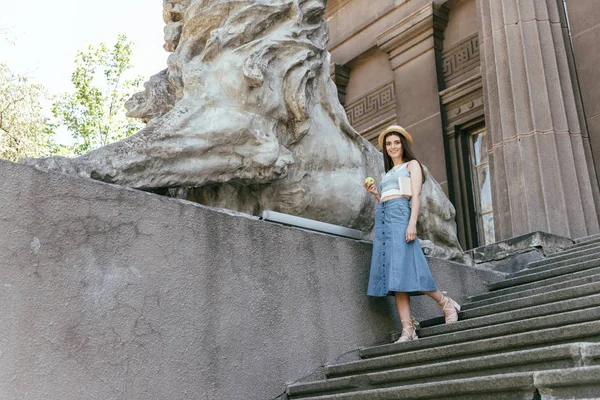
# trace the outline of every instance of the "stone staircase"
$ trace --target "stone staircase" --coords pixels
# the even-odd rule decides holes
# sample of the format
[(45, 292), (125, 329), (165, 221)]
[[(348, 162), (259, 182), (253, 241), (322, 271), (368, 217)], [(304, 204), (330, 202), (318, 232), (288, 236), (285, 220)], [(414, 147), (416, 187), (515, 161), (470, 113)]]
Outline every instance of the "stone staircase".
[(461, 310), (459, 323), (443, 325), (443, 317), (422, 321), (418, 340), (400, 344), (389, 344), (359, 349), (360, 360), (324, 366), (324, 379), (291, 384), (286, 388), (289, 399), (346, 399), (350, 400), (413, 399), (600, 399), (600, 234), (577, 240), (573, 246), (542, 260), (529, 263), (525, 269), (507, 276), (505, 280), (490, 284), (488, 293), (471, 297)]

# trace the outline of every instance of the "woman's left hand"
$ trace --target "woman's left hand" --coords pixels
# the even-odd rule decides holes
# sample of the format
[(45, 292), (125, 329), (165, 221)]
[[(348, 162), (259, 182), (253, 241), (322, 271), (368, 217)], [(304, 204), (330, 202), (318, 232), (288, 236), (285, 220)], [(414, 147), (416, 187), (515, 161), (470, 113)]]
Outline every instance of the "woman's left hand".
[(405, 234), (407, 243), (408, 242), (411, 242), (417, 238), (417, 233), (416, 224), (410, 223), (409, 223)]

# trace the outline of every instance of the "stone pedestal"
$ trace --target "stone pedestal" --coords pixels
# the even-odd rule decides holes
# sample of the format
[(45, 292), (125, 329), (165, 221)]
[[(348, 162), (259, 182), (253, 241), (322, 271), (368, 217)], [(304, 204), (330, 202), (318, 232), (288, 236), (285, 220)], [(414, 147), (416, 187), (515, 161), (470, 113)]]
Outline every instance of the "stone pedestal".
[(415, 155), (426, 165), (447, 194), (448, 190), (445, 153), (442, 146), (432, 146), (432, 143), (439, 143), (444, 140), (442, 115), (439, 97), (439, 91), (443, 89), (443, 76), (441, 64), (441, 55), (444, 30), (448, 20), (448, 10), (442, 6), (430, 3), (399, 22), (379, 35), (377, 39), (377, 46), (387, 53), (394, 73), (397, 121), (413, 135)]
[(566, 45), (562, 30), (559, 0), (476, 0), (481, 24), (482, 69), (487, 129), (489, 133), (490, 163), (493, 186), (496, 239), (500, 240), (537, 230), (574, 238), (598, 232), (598, 220), (593, 198), (592, 184), (586, 162)]

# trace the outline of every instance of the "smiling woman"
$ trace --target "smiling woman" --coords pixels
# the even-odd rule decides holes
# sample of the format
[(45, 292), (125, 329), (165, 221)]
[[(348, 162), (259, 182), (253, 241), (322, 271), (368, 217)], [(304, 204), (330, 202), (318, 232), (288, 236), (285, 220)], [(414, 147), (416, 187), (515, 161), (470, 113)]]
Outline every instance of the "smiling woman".
[[(382, 148), (385, 170), (380, 185), (381, 194), (374, 183), (365, 182), (364, 186), (379, 202), (375, 212), (375, 224), (372, 255), (368, 291), (368, 295), (379, 297), (394, 295), (402, 326), (402, 333), (397, 343), (418, 339), (416, 328), (417, 323), (410, 313), (410, 296), (425, 294), (434, 299), (442, 308), (447, 323), (457, 322), (460, 307), (457, 303), (438, 290), (434, 282), (427, 262), (417, 237), (417, 222), (421, 206), (421, 193), (425, 177), (422, 165), (415, 157), (411, 149), (413, 141), (412, 136), (402, 127), (394, 125), (389, 127), (380, 134), (378, 140)], [(404, 190), (402, 181), (408, 179), (410, 183), (410, 190)]]

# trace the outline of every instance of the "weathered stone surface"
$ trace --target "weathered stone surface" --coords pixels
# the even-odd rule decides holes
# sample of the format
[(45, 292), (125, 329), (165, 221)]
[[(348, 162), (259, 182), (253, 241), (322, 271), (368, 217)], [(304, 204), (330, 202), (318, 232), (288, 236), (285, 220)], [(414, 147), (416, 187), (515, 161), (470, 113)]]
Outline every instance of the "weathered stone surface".
[(534, 232), (512, 238), (492, 244), (469, 250), (465, 254), (466, 258), (472, 261), (472, 265), (476, 266), (479, 268), (507, 273), (515, 272), (522, 268), (526, 268), (528, 262), (544, 259), (548, 255), (558, 252), (573, 245), (573, 241), (567, 238), (541, 232)]
[[(598, 341), (600, 330), (600, 286), (596, 284), (581, 284), (557, 290), (549, 289), (544, 293), (532, 289), (522, 290), (518, 296), (509, 301), (505, 296), (496, 297), (483, 307), (480, 301), (464, 304), (458, 323), (444, 324), (443, 317), (422, 321), (418, 340), (360, 348), (361, 359), (341, 362), (324, 367), (326, 378), (287, 386), (292, 399), (297, 395), (304, 399), (395, 399), (399, 398), (516, 399), (523, 390), (529, 391), (528, 399), (597, 399), (600, 377), (598, 364), (600, 360), (600, 347)], [(560, 274), (561, 281), (573, 280), (576, 273)], [(589, 236), (582, 243), (598, 239)], [(572, 262), (576, 262), (576, 253), (571, 253)]]
[[(177, 193), (204, 203), (251, 213), (268, 209), (361, 229), (369, 229), (372, 224), (373, 197), (363, 189), (362, 182), (367, 175), (377, 176), (381, 168), (381, 157), (378, 151), (355, 132), (337, 98), (337, 91), (330, 78), (327, 25), (322, 16), (325, 1), (259, 0), (243, 2), (197, 0), (166, 2), (164, 16), (166, 23), (166, 48), (173, 51), (169, 58), (167, 72), (152, 79), (143, 97), (138, 95), (130, 103), (130, 115), (142, 117), (151, 123), (134, 136), (91, 152), (74, 160), (54, 158), (29, 162), (45, 169), (51, 169), (141, 189), (178, 188)], [(170, 100), (152, 98), (157, 94), (162, 97), (165, 92), (177, 100), (170, 111)]]
[[(491, 167), (494, 197), (494, 218), (497, 239), (505, 239), (537, 230), (574, 238), (598, 233), (598, 218), (594, 203), (594, 194), (597, 189), (597, 180), (588, 170), (574, 88), (574, 78), (567, 58), (568, 38), (563, 37), (561, 23), (565, 22), (556, 0), (538, 0), (530, 2), (479, 0), (477, 4), (483, 33), (481, 47), (483, 53), (482, 68), (486, 106), (486, 127), (490, 134), (488, 146), (493, 163)], [(555, 193), (569, 193), (568, 199)]]
[(422, 210), (419, 216), (417, 226), (417, 230), (421, 239), (421, 245), (426, 255), (438, 258), (463, 261), (463, 253), (456, 234), (455, 209), (447, 197), (439, 184), (427, 170), (426, 172), (426, 179), (422, 191)]
[(164, 29), (164, 40), (165, 42), (164, 47), (167, 52), (172, 52), (176, 49), (180, 39), (183, 27), (183, 20), (185, 12), (190, 4), (191, 0), (163, 0), (163, 19), (166, 25)]
[(541, 400), (567, 400), (571, 399), (586, 400), (597, 400), (600, 392), (600, 366), (587, 366), (579, 368), (537, 372), (534, 375), (534, 385), (538, 389), (541, 396)]
[(141, 119), (147, 124), (153, 122), (154, 120), (170, 111), (173, 107), (176, 101), (176, 94), (175, 87), (168, 81), (168, 72), (166, 69), (151, 77), (144, 85), (146, 91), (135, 94), (126, 102), (125, 106), (127, 110), (127, 117)]
[[(40, 172), (30, 167), (0, 160), (0, 335), (0, 397), (19, 399), (103, 400), (214, 399), (271, 399), (284, 391), (285, 383), (302, 376), (358, 346), (387, 340), (389, 332), (399, 327), (393, 300), (367, 298), (366, 293), (371, 250), (369, 242), (352, 240), (261, 221), (258, 218), (107, 184), (58, 174)], [(485, 281), (480, 271), (443, 260), (429, 260), (435, 281), (464, 297), (484, 291)], [(428, 297), (421, 308), (413, 308), (417, 318), (442, 314), (438, 305)]]
[[(146, 84), (145, 92), (137, 94), (127, 103), (128, 115), (142, 119), (149, 124), (136, 135), (93, 151), (75, 159), (56, 157), (27, 161), (41, 169), (58, 171), (141, 189), (168, 189), (171, 196), (252, 214), (267, 209), (369, 231), (373, 223), (372, 212), (376, 201), (362, 186), (365, 176), (379, 176), (382, 169), (382, 155), (352, 128), (338, 99), (338, 93), (330, 77), (330, 61), (326, 46), (328, 34), (323, 14), (326, 3), (322, 0), (233, 2), (229, 1), (180, 0), (164, 2), (165, 48), (173, 51), (168, 60), (168, 68), (154, 76)], [(433, 242), (431, 256), (458, 259), (461, 251), (457, 241), (453, 207), (431, 177), (425, 188), (420, 236)]]

